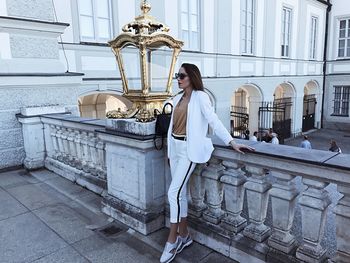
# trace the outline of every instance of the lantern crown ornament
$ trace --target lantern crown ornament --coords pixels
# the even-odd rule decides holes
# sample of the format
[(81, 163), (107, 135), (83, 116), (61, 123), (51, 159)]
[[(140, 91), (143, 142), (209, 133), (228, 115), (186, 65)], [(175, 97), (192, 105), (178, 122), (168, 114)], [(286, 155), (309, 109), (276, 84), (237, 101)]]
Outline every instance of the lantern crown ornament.
[[(146, 1), (142, 1), (140, 6), (142, 14), (138, 16), (131, 22), (122, 27), (122, 33), (108, 43), (116, 57), (120, 73), (123, 86), (123, 96), (133, 102), (133, 109), (137, 108), (143, 112), (142, 116), (151, 116), (150, 119), (153, 118), (153, 113), (154, 109), (161, 109), (164, 101), (170, 97), (172, 93), (171, 89), (176, 61), (183, 45), (182, 41), (176, 39), (169, 34), (170, 29), (164, 23), (160, 22), (150, 15), (151, 5)], [(140, 121), (145, 121), (144, 119), (135, 117)], [(164, 52), (167, 48), (171, 52)], [(146, 110), (150, 114), (145, 114)]]

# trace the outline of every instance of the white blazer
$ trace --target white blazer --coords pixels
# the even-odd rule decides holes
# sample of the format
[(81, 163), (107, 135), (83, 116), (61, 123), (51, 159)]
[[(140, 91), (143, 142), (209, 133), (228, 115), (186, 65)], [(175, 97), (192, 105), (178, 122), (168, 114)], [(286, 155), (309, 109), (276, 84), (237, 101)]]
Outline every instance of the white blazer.
[[(211, 127), (215, 135), (221, 139), (227, 146), (233, 139), (218, 117), (215, 113), (210, 101), (208, 94), (203, 91), (197, 91), (193, 90), (191, 96), (188, 106), (186, 127), (187, 147), (187, 151), (189, 160), (195, 163), (204, 163), (209, 160), (214, 149), (211, 139), (207, 137), (208, 125)], [(172, 150), (170, 141), (173, 125), (173, 115), (176, 106), (183, 94), (179, 94), (173, 98), (173, 112), (171, 118), (167, 139), (168, 153), (168, 158), (172, 158)]]

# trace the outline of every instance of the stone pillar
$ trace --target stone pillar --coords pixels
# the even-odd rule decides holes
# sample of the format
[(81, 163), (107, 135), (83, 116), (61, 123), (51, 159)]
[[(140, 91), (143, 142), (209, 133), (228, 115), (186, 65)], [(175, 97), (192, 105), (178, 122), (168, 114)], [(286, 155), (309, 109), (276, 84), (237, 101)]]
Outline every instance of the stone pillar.
[(21, 118), (17, 118), (22, 125), (22, 130), (24, 141), (25, 158), (23, 163), (25, 168), (30, 170), (39, 168), (44, 167), (45, 150), (45, 146), (43, 129), (43, 125), (39, 117), (27, 118), (19, 117)]
[[(102, 132), (98, 131), (98, 138), (102, 140), (106, 145), (107, 184), (108, 190), (108, 194), (104, 199), (102, 205), (102, 211), (114, 218), (135, 229), (143, 234), (149, 234), (165, 226), (165, 217), (164, 217), (166, 193), (165, 188), (165, 172), (164, 151), (157, 151), (154, 146), (153, 137), (155, 129), (155, 121), (148, 123), (139, 123), (134, 121), (122, 120), (107, 120), (110, 122), (116, 122), (116, 130), (126, 136), (115, 135), (114, 131), (107, 130)], [(120, 128), (117, 122), (121, 123)]]
[(22, 131), (24, 142), (25, 157), (24, 162), (24, 167), (28, 169), (35, 169), (39, 168), (44, 167), (45, 153), (46, 155), (45, 147), (44, 126), (39, 116), (37, 116), (41, 114), (54, 113), (61, 113), (65, 112), (65, 107), (55, 106), (53, 107), (27, 107), (21, 108), (21, 113), (18, 117), (19, 122), (22, 124)]
[(231, 232), (237, 233), (241, 231), (247, 224), (247, 220), (241, 216), (243, 208), (244, 194), (244, 188), (243, 186), (247, 179), (244, 173), (241, 169), (243, 166), (236, 162), (230, 161), (224, 161), (223, 164), (226, 168), (220, 180), (223, 184), (224, 190), (225, 206), (226, 214), (222, 221), (222, 227)]
[(343, 263), (350, 262), (350, 234), (349, 230), (350, 222), (350, 185), (338, 185), (338, 191), (345, 195), (339, 200), (339, 201), (335, 209), (336, 219), (336, 223), (337, 245), (337, 250), (335, 259), (332, 261)]
[(269, 191), (271, 184), (267, 182), (266, 177), (266, 170), (262, 167), (255, 166), (251, 165), (247, 165), (246, 170), (252, 175), (244, 185), (246, 190), (248, 206), (249, 218), (249, 225), (244, 229), (243, 234), (248, 237), (259, 242), (264, 241), (270, 234), (270, 228), (264, 224), (266, 217), (268, 203)]
[(205, 168), (202, 173), (206, 194), (206, 198), (205, 202), (208, 208), (207, 210), (203, 212), (203, 218), (208, 221), (214, 224), (218, 224), (221, 220), (224, 215), (224, 213), (221, 208), (223, 199), (223, 192), (222, 185), (219, 179), (221, 176), (224, 169), (219, 159), (212, 157), (209, 162), (209, 166)]
[(202, 216), (202, 213), (207, 207), (204, 202), (204, 198), (205, 192), (204, 183), (203, 179), (201, 175), (203, 168), (204, 170), (204, 165), (202, 164), (197, 164), (189, 180), (190, 190), (191, 202), (189, 205), (189, 209), (188, 213), (193, 216), (198, 218)]
[(296, 247), (295, 238), (290, 232), (292, 227), (294, 216), (296, 202), (299, 192), (296, 187), (295, 176), (285, 173), (277, 172), (273, 171), (272, 174), (277, 180), (272, 186), (272, 188), (269, 193), (271, 197), (272, 212), (273, 226), (272, 235), (269, 237), (268, 242), (269, 246), (283, 252), (287, 254), (289, 253)]
[(300, 198), (299, 203), (301, 207), (302, 219), (302, 229), (303, 243), (298, 248), (296, 254), (297, 258), (306, 262), (323, 262), (327, 250), (320, 245), (323, 236), (327, 212), (328, 208), (331, 203), (328, 192), (324, 188), (329, 184), (307, 179), (303, 179), (303, 183), (308, 186), (307, 190), (303, 192)]

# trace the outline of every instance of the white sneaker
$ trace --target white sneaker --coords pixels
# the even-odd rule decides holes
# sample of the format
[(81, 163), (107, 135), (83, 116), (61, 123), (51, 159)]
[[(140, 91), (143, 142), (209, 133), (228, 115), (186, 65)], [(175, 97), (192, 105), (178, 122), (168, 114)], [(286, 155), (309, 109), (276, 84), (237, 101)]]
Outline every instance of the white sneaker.
[(160, 261), (162, 263), (168, 263), (172, 261), (175, 257), (179, 248), (181, 245), (181, 238), (179, 237), (178, 236), (175, 242), (176, 243), (172, 243), (166, 242), (163, 252), (161, 256)]
[(186, 247), (192, 244), (193, 242), (193, 241), (190, 235), (189, 234), (185, 237), (183, 237), (179, 236), (179, 237), (181, 240), (181, 244), (177, 252), (178, 253), (179, 253)]

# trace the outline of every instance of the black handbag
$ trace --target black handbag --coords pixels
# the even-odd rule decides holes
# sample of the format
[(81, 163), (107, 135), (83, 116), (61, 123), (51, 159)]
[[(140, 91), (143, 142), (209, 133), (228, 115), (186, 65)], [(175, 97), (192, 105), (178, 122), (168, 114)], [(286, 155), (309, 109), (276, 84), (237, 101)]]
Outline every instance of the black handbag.
[[(170, 123), (172, 113), (173, 109), (173, 105), (170, 103), (166, 103), (163, 107), (162, 112), (157, 111), (159, 110), (154, 110), (154, 114), (156, 118), (156, 123), (154, 141), (154, 145), (157, 150), (161, 150), (163, 148), (164, 138), (166, 138)], [(165, 113), (165, 110), (168, 105), (170, 105), (171, 109), (170, 113)], [(161, 138), (161, 145), (157, 146), (156, 140), (157, 138)]]

